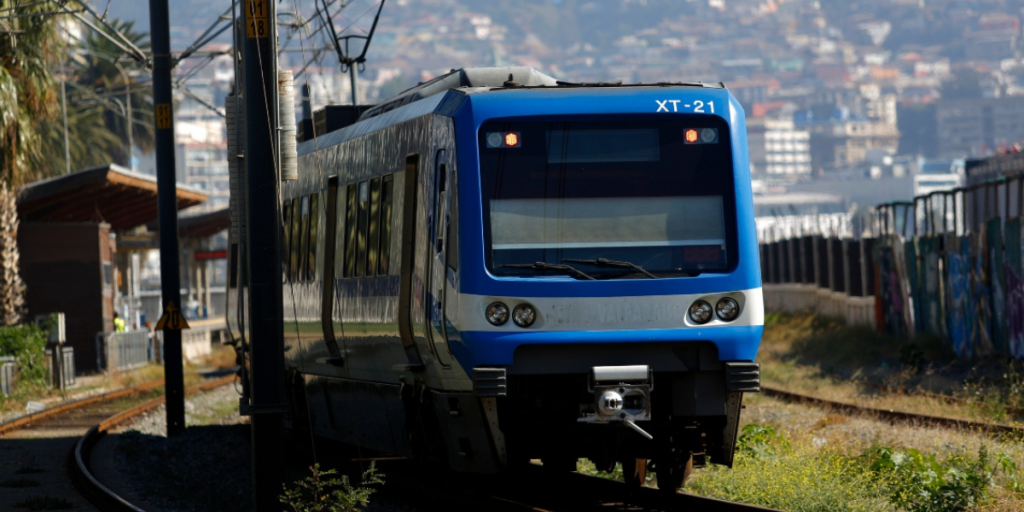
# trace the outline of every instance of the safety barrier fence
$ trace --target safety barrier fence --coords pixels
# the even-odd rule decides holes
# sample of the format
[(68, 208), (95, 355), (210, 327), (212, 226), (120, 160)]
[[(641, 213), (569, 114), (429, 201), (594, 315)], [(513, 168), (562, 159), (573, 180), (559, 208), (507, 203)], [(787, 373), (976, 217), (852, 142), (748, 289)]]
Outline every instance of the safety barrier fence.
[(126, 371), (144, 366), (154, 359), (154, 349), (149, 330), (135, 330), (125, 332), (103, 333), (97, 334), (97, 367), (107, 371)]
[(0, 358), (0, 394), (6, 396), (10, 396), (14, 390), (16, 367), (16, 358), (13, 356), (4, 356)]
[[(56, 361), (52, 347), (45, 349), (45, 353), (48, 376), (48, 380), (55, 389), (63, 389), (76, 383), (75, 378), (74, 351), (73, 347), (60, 347), (60, 360)], [(0, 395), (9, 396), (14, 392), (17, 386), (18, 363), (16, 356), (2, 356), (0, 360)]]
[(874, 239), (846, 239), (830, 238), (820, 235), (805, 235), (760, 244), (764, 297), (766, 310), (792, 312), (812, 310), (820, 314), (842, 318), (850, 325), (864, 325), (874, 327), (876, 323), (873, 272), (869, 256), (874, 245)]
[(75, 376), (74, 348), (69, 346), (60, 346), (58, 352), (59, 356), (55, 357), (54, 352), (54, 344), (45, 350), (47, 366), (51, 384), (55, 389), (63, 389), (76, 383)]
[[(899, 336), (926, 334), (943, 337), (961, 359), (998, 355), (1024, 359), (1024, 174), (1013, 174), (962, 187), (916, 197), (912, 200), (878, 205), (863, 223), (849, 231), (834, 228), (805, 234), (808, 222), (773, 223), (772, 229), (759, 230), (766, 309), (788, 311), (812, 309), (822, 313), (845, 318), (853, 324), (875, 325), (879, 330)], [(871, 233), (871, 238), (854, 238)]]

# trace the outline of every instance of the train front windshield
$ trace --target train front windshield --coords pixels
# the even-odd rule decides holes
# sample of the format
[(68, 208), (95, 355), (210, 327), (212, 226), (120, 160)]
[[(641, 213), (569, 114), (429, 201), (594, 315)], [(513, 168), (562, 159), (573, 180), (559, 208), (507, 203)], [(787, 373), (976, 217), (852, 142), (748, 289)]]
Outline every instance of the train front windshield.
[(731, 271), (736, 265), (736, 214), (731, 147), (727, 123), (714, 116), (696, 116), (666, 120), (636, 120), (549, 122), (489, 122), (479, 132), (486, 263), (491, 273), (498, 276), (539, 277), (582, 277), (562, 269), (526, 268), (536, 262), (570, 265), (597, 279), (646, 278), (644, 274), (622, 265), (597, 263), (597, 259), (633, 263), (661, 278)]

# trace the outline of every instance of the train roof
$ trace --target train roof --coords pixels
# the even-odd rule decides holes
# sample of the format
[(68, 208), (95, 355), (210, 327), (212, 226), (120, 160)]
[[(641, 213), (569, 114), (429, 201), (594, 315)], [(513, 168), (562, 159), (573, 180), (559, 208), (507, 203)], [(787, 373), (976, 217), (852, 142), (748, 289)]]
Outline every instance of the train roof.
[(515, 67), (475, 67), (456, 69), (404, 91), (393, 98), (371, 108), (360, 117), (360, 121), (374, 117), (403, 106), (448, 90), (461, 90), (467, 93), (475, 93), (509, 89), (538, 88), (590, 88), (613, 87), (687, 87), (725, 89), (724, 83), (683, 82), (661, 82), (649, 84), (625, 84), (618, 82), (581, 83), (560, 81), (531, 67), (517, 66)]

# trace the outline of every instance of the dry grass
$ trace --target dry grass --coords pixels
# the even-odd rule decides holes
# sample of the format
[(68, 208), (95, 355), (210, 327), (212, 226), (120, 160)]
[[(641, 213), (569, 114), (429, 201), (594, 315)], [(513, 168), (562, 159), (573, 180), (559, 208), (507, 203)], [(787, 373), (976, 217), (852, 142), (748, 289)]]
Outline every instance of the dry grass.
[[(0, 413), (16, 413), (24, 410), (28, 400), (41, 401), (48, 404), (59, 401), (98, 394), (112, 390), (135, 386), (164, 378), (164, 366), (155, 364), (149, 364), (143, 367), (127, 371), (102, 373), (78, 377), (78, 384), (62, 393), (56, 390), (48, 389), (17, 399), (8, 399), (0, 403)], [(235, 361), (235, 352), (231, 347), (214, 343), (210, 355), (197, 362), (185, 364), (183, 368), (185, 387), (197, 384), (204, 380), (200, 372), (212, 368), (233, 366)]]
[(839, 322), (809, 314), (787, 315), (772, 314), (768, 318), (759, 358), (764, 385), (858, 405), (979, 421), (1012, 423), (1024, 420), (1021, 410), (1024, 400), (1020, 393), (1024, 379), (1017, 363), (1005, 364), (1000, 361), (965, 363), (956, 361), (940, 341), (923, 337), (910, 342), (878, 334), (870, 329), (846, 327)]
[[(822, 511), (895, 510), (883, 497), (882, 481), (870, 478), (859, 458), (867, 450), (876, 446), (888, 446), (898, 449), (914, 448), (925, 453), (931, 453), (943, 460), (952, 456), (975, 456), (983, 445), (993, 454), (1006, 454), (1019, 468), (1024, 467), (1024, 445), (1018, 440), (997, 439), (978, 433), (883, 422), (867, 417), (850, 417), (803, 405), (786, 403), (759, 395), (747, 396), (742, 422), (772, 425), (790, 442), (792, 449), (768, 458), (739, 457), (733, 470), (713, 466), (697, 471), (689, 488), (695, 493), (789, 510)], [(978, 509), (984, 512), (1024, 511), (1024, 496), (1008, 489), (1007, 474), (997, 474), (989, 496)]]

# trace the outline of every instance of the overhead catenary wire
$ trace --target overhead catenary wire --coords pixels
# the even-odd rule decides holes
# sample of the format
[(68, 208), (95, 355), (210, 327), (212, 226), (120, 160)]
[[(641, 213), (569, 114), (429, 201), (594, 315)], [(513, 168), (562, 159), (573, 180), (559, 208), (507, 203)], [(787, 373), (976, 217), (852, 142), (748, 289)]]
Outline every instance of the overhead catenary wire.
[[(132, 57), (141, 62), (146, 62), (147, 54), (140, 49), (131, 41), (106, 21), (105, 16), (98, 15), (91, 7), (86, 0), (80, 0), (76, 3), (82, 6), (83, 9), (92, 14), (95, 19), (108, 30), (119, 39), (124, 46), (128, 47), (128, 52)], [(76, 14), (76, 18), (84, 20), (84, 18)], [(98, 29), (93, 29), (101, 32)]]

